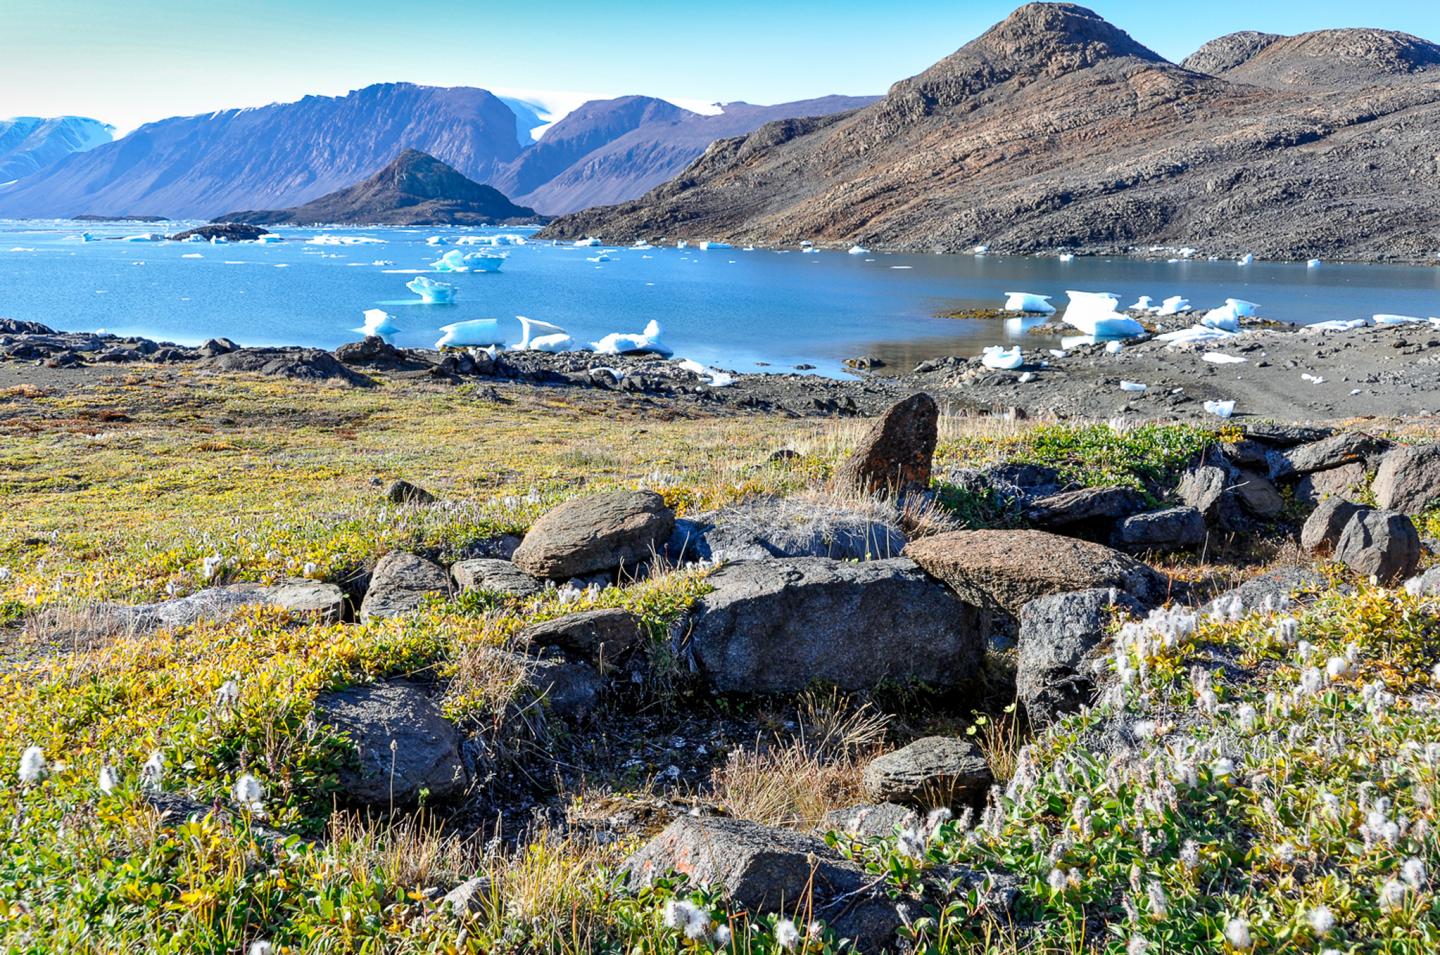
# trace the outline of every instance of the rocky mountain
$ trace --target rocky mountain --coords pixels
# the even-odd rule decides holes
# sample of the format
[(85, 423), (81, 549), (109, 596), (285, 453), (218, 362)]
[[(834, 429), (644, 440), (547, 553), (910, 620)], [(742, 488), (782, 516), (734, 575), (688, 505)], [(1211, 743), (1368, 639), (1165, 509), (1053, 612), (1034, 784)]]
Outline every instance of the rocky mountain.
[(33, 174), (74, 153), (87, 151), (112, 141), (114, 127), (90, 118), (71, 116), (54, 118), (24, 117), (0, 121), (0, 188)]
[(118, 141), (60, 162), (0, 192), (0, 216), (162, 215), (174, 218), (208, 218), (238, 209), (279, 209), (303, 204), (364, 179), (408, 147), (433, 155), (475, 182), (488, 183), (543, 212), (562, 212), (635, 197), (670, 178), (703, 153), (713, 139), (746, 133), (775, 118), (854, 108), (870, 99), (839, 97), (768, 107), (734, 104), (717, 116), (701, 116), (656, 98), (633, 96), (584, 104), (533, 141), (530, 132), (545, 123), (531, 106), (517, 99), (502, 100), (482, 89), (427, 87), (398, 83), (374, 85), (340, 97), (310, 96), (297, 102), (169, 119), (146, 125)]
[(515, 205), (494, 188), (474, 182), (441, 161), (418, 150), (408, 149), (378, 173), (359, 183), (291, 209), (263, 211), (235, 212), (220, 217), (215, 221), (264, 225), (290, 224), (481, 225), (537, 221), (535, 210)]
[(1170, 63), (1088, 9), (1070, 4), (1032, 3), (926, 71), (895, 84), (883, 99), (852, 114), (771, 123), (750, 134), (717, 142), (678, 176), (634, 201), (562, 217), (542, 234), (555, 237), (602, 236), (609, 241), (665, 237), (792, 245), (802, 240), (885, 249), (959, 251), (983, 243), (1000, 252), (1119, 251), (1154, 245), (1192, 245), (1216, 254), (1424, 261), (1434, 256), (1440, 223), (1440, 160), (1433, 145), (1440, 131), (1440, 74), (1430, 65), (1435, 47), (1414, 37), (1372, 30), (1341, 30), (1288, 38), (1243, 33), (1209, 45), (1181, 66)]

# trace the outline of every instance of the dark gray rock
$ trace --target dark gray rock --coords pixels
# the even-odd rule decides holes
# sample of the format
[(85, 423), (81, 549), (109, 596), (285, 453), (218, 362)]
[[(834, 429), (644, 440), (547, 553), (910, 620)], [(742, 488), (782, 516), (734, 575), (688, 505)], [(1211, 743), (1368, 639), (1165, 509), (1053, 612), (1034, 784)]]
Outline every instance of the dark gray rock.
[(920, 739), (902, 748), (874, 759), (862, 773), (862, 783), (869, 798), (876, 801), (910, 803), (929, 808), (940, 806), (949, 807), (971, 804), (981, 801), (994, 780), (987, 762), (976, 745), (962, 738), (934, 736)]
[(631, 612), (615, 607), (577, 612), (529, 626), (520, 632), (519, 639), (523, 644), (556, 647), (594, 661), (614, 661), (620, 659), (642, 644), (646, 637), (646, 632), (642, 621)]
[(1257, 441), (1246, 439), (1242, 439), (1222, 445), (1221, 450), (1228, 462), (1237, 467), (1268, 468), (1267, 454), (1270, 449), (1265, 445)]
[(820, 680), (853, 690), (873, 688), (883, 682), (921, 683), (938, 687), (962, 686), (978, 675), (988, 623), (987, 615), (956, 598), (908, 560), (895, 559), (854, 564), (819, 558), (734, 562), (711, 575), (707, 581), (714, 589), (698, 601), (692, 615), (688, 646), (700, 674), (717, 691), (746, 693), (792, 693)]
[(1018, 700), (1022, 703), (1033, 727), (1040, 729), (1092, 702), (1097, 680), (1097, 665), (1104, 665), (1095, 655), (1117, 615), (1143, 616), (1144, 607), (1128, 595), (1109, 589), (1093, 589), (1070, 593), (1054, 594), (1030, 601), (1021, 609), (1016, 683)]
[(1377, 457), (1389, 447), (1389, 441), (1359, 432), (1342, 432), (1312, 443), (1303, 444), (1284, 450), (1272, 451), (1268, 456), (1270, 477), (1276, 479), (1291, 478), (1318, 471), (1326, 470), (1357, 462), (1363, 462), (1372, 457)]
[(586, 721), (595, 713), (606, 688), (605, 681), (592, 664), (567, 660), (559, 655), (539, 657), (514, 655), (520, 659), (524, 670), (523, 683), (523, 695), (526, 701), (540, 701), (550, 713), (566, 722), (579, 723)]
[(555, 508), (537, 520), (514, 553), (513, 560), (524, 571), (538, 578), (564, 579), (637, 566), (663, 550), (673, 530), (674, 514), (659, 495), (650, 491), (616, 491), (570, 501)]
[(1282, 514), (1284, 509), (1284, 499), (1272, 481), (1262, 473), (1249, 469), (1240, 469), (1234, 476), (1227, 492), (1234, 495), (1241, 508), (1250, 515), (1262, 520), (1274, 520)]
[(833, 831), (864, 839), (893, 836), (897, 829), (915, 827), (921, 820), (919, 813), (912, 808), (889, 802), (883, 803), (865, 803), (827, 812), (816, 831), (824, 833)]
[(1280, 610), (1292, 600), (1303, 600), (1328, 588), (1330, 584), (1323, 575), (1313, 569), (1304, 567), (1296, 567), (1274, 570), (1248, 580), (1243, 584), (1218, 596), (1205, 605), (1204, 612), (1209, 613), (1228, 606), (1237, 598), (1245, 611)]
[(1145, 507), (1145, 499), (1138, 491), (1124, 487), (1104, 487), (1100, 488), (1086, 488), (1060, 493), (1035, 500), (1026, 508), (1025, 518), (1042, 529), (1063, 530), (1085, 525), (1101, 525), (1107, 534), (1114, 523), (1139, 512)]
[(1408, 516), (1392, 511), (1362, 509), (1354, 514), (1346, 524), (1335, 546), (1334, 557), (1353, 571), (1365, 576), (1373, 576), (1382, 584), (1391, 585), (1412, 576), (1418, 568), (1422, 554), (1421, 542), (1416, 528)]
[(848, 508), (837, 508), (802, 500), (765, 497), (690, 519), (678, 519), (666, 552), (677, 563), (699, 560), (722, 561), (753, 560), (774, 557), (828, 557), (841, 560), (883, 559), (898, 556), (907, 544), (893, 511), (877, 508), (870, 512)]
[(245, 372), (301, 380), (324, 381), (339, 381), (356, 386), (367, 387), (373, 384), (371, 380), (342, 364), (331, 353), (317, 349), (294, 348), (244, 348), (200, 359), (198, 366), (227, 372)]
[(1318, 556), (1327, 556), (1332, 553), (1343, 531), (1354, 515), (1367, 508), (1338, 497), (1333, 497), (1322, 501), (1308, 517), (1301, 530), (1300, 544), (1305, 551)]
[(1320, 441), (1334, 434), (1335, 429), (1273, 424), (1270, 425), (1251, 425), (1246, 428), (1246, 437), (1275, 448), (1288, 448)]
[(837, 486), (869, 494), (892, 494), (909, 488), (928, 488), (938, 432), (938, 406), (930, 395), (919, 393), (896, 403), (883, 414), (836, 473)]
[(397, 551), (385, 555), (376, 565), (360, 609), (361, 620), (396, 616), (414, 611), (429, 597), (448, 595), (450, 591), (450, 576), (442, 567), (416, 555)]
[(1133, 515), (1119, 522), (1116, 526), (1111, 543), (1119, 549), (1131, 552), (1166, 552), (1196, 548), (1204, 544), (1207, 536), (1207, 527), (1203, 515), (1196, 508), (1185, 506)]
[(510, 561), (493, 558), (474, 558), (457, 562), (450, 570), (460, 591), (485, 591), (520, 597), (532, 596), (543, 591), (544, 583), (527, 574)]
[(1364, 493), (1367, 481), (1366, 464), (1357, 462), (1330, 469), (1305, 475), (1295, 484), (1294, 499), (1314, 507), (1329, 497), (1338, 497), (1357, 501)]
[(1377, 504), (1382, 508), (1410, 515), (1418, 515), (1440, 500), (1440, 444), (1425, 446), (1406, 446), (1398, 447), (1386, 454), (1377, 471), (1373, 487)]
[(340, 772), (341, 789), (351, 802), (378, 807), (413, 805), (424, 797), (426, 802), (444, 801), (459, 795), (467, 784), (461, 756), (459, 733), (419, 685), (397, 679), (383, 684), (356, 687), (320, 695), (315, 703), (317, 721), (346, 734), (354, 746), (355, 762)]
[(1011, 488), (1019, 492), (1019, 496), (1029, 501), (1059, 494), (1064, 488), (1060, 474), (1056, 469), (1040, 465), (1017, 463), (1003, 463), (988, 467), (981, 472), (991, 486), (1003, 493)]
[(385, 492), (386, 499), (394, 503), (424, 505), (433, 503), (438, 499), (432, 494), (423, 488), (404, 480), (397, 479), (390, 484)]
[(439, 902), (441, 908), (461, 917), (480, 911), (488, 898), (493, 892), (494, 886), (489, 878), (477, 876), (463, 882), (444, 895)]
[(333, 584), (294, 578), (276, 585), (244, 583), (204, 589), (188, 596), (158, 603), (133, 606), (108, 606), (105, 611), (119, 627), (137, 630), (189, 626), (203, 620), (222, 620), (247, 607), (262, 606), (278, 607), (298, 616), (322, 622), (334, 622), (340, 619), (344, 602), (342, 590)]

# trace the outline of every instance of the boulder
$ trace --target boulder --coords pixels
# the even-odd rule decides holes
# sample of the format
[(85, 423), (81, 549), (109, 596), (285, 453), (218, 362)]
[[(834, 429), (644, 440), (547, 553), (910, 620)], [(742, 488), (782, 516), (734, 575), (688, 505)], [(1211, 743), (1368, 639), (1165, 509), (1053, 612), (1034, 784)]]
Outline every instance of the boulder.
[(132, 606), (109, 606), (106, 613), (120, 626), (136, 630), (190, 626), (202, 620), (222, 620), (247, 607), (266, 606), (279, 608), (301, 617), (321, 622), (334, 622), (340, 620), (344, 604), (344, 593), (334, 584), (293, 578), (276, 585), (243, 583), (205, 589), (185, 597), (152, 604)]
[(1281, 610), (1290, 600), (1321, 592), (1329, 587), (1329, 583), (1323, 575), (1309, 567), (1294, 567), (1274, 570), (1253, 578), (1211, 600), (1203, 609), (1205, 613), (1211, 613), (1222, 607), (1228, 607), (1237, 598), (1246, 611), (1258, 611)]
[(1021, 463), (1001, 463), (986, 468), (980, 472), (990, 487), (1003, 494), (1028, 500), (1035, 500), (1058, 494), (1064, 489), (1061, 476), (1057, 469), (1040, 465)]
[(1408, 446), (1398, 447), (1386, 455), (1378, 468), (1373, 487), (1377, 504), (1382, 508), (1410, 515), (1418, 515), (1432, 505), (1440, 502), (1440, 443), (1422, 447)]
[(803, 500), (763, 497), (694, 518), (677, 521), (666, 552), (676, 563), (699, 560), (720, 561), (754, 560), (775, 557), (828, 557), (840, 560), (883, 559), (900, 555), (906, 543), (892, 508), (878, 507), (869, 510), (836, 507)]
[(1241, 530), (1245, 523), (1237, 498), (1231, 491), (1233, 472), (1228, 468), (1212, 464), (1206, 464), (1192, 468), (1183, 474), (1176, 488), (1176, 495), (1182, 503), (1199, 511), (1206, 521), (1226, 530)]
[(1331, 496), (1354, 500), (1363, 495), (1367, 481), (1366, 465), (1358, 462), (1305, 475), (1295, 484), (1294, 497), (1303, 503), (1315, 506)]
[(523, 707), (539, 703), (551, 714), (567, 722), (576, 723), (584, 722), (594, 713), (606, 688), (605, 680), (590, 663), (569, 660), (556, 651), (542, 655), (532, 655), (491, 648), (484, 655), (487, 665), (499, 673), (513, 675), (518, 683), (518, 700)]
[(978, 675), (988, 623), (987, 615), (958, 599), (905, 558), (849, 564), (821, 557), (739, 562), (725, 566), (706, 579), (713, 590), (697, 602), (690, 621), (688, 648), (699, 671), (712, 688), (721, 692), (792, 693), (821, 680), (850, 690), (871, 689), (884, 682), (924, 684), (939, 687), (964, 686)]
[(478, 876), (463, 882), (444, 895), (439, 902), (441, 909), (462, 917), (480, 911), (488, 898), (492, 895), (494, 886), (489, 878)]
[(1143, 615), (1145, 608), (1127, 594), (1107, 589), (1093, 589), (1070, 593), (1052, 594), (1029, 602), (1021, 609), (1016, 677), (1017, 695), (1035, 729), (1046, 727), (1064, 715), (1090, 704), (1095, 693), (1098, 666), (1104, 665), (1095, 654), (1117, 614)]
[(476, 558), (457, 562), (450, 568), (459, 591), (485, 591), (520, 597), (533, 596), (543, 591), (544, 584), (520, 569), (512, 561), (494, 558)]
[(1410, 595), (1426, 597), (1440, 594), (1440, 565), (1429, 569), (1405, 582), (1405, 589)]
[(1185, 506), (1138, 514), (1126, 518), (1117, 524), (1112, 539), (1112, 544), (1120, 549), (1131, 552), (1166, 552), (1195, 548), (1203, 545), (1207, 537), (1207, 526), (1203, 515), (1194, 507)]
[(537, 520), (514, 553), (513, 560), (520, 569), (538, 578), (563, 579), (634, 567), (649, 560), (666, 545), (674, 526), (674, 515), (661, 496), (651, 491), (615, 491), (569, 501), (555, 508)]
[(896, 403), (877, 420), (836, 474), (836, 485), (866, 494), (884, 494), (906, 489), (928, 487), (938, 432), (938, 407), (931, 395), (920, 393)]
[(385, 492), (385, 498), (392, 503), (423, 505), (434, 503), (438, 498), (423, 488), (404, 480), (397, 479), (390, 484)]
[(1060, 530), (1086, 529), (1108, 536), (1116, 522), (1139, 512), (1145, 507), (1145, 497), (1137, 491), (1123, 487), (1099, 487), (1074, 490), (1044, 497), (1032, 502), (1025, 510), (1025, 519), (1043, 529)]
[(1290, 425), (1270, 424), (1268, 425), (1248, 425), (1245, 430), (1246, 438), (1274, 448), (1289, 448), (1299, 445), (1317, 442), (1331, 436), (1335, 429)]
[(1224, 443), (1221, 447), (1221, 451), (1228, 462), (1239, 467), (1249, 467), (1268, 468), (1267, 452), (1271, 449), (1264, 444), (1254, 440), (1246, 439), (1241, 439), (1237, 441)]
[(1028, 601), (1051, 593), (1114, 587), (1149, 605), (1165, 598), (1169, 589), (1168, 579), (1131, 557), (1104, 545), (1034, 530), (978, 530), (949, 532), (912, 542), (904, 552), (928, 573), (944, 582), (966, 602), (1015, 617)]
[(374, 807), (409, 806), (424, 798), (426, 802), (443, 801), (459, 795), (466, 787), (466, 776), (461, 758), (459, 733), (420, 686), (402, 679), (322, 694), (315, 702), (316, 720), (347, 735), (354, 747), (355, 760), (339, 772), (342, 791), (350, 801)]
[(360, 609), (360, 619), (365, 620), (395, 616), (415, 611), (429, 596), (448, 595), (450, 591), (450, 577), (443, 567), (410, 553), (396, 551), (383, 556), (371, 574), (371, 579)]
[(1318, 556), (1327, 556), (1332, 553), (1344, 529), (1353, 516), (1366, 508), (1337, 496), (1322, 501), (1308, 517), (1301, 530), (1300, 545), (1305, 551)]
[(1233, 494), (1242, 509), (1251, 516), (1264, 520), (1273, 520), (1279, 517), (1284, 509), (1284, 499), (1272, 481), (1262, 473), (1248, 468), (1242, 468), (1234, 475), (1227, 492)]
[(867, 796), (876, 801), (910, 803), (926, 808), (968, 805), (981, 802), (994, 780), (987, 762), (977, 746), (968, 740), (953, 737), (933, 736), (920, 739), (898, 750), (882, 755), (869, 763), (862, 774), (862, 782)]
[(519, 640), (524, 644), (543, 647), (556, 647), (593, 661), (615, 661), (644, 643), (646, 632), (643, 622), (631, 612), (616, 607), (578, 612), (532, 625), (520, 631)]
[(828, 811), (816, 831), (823, 833), (834, 831), (854, 837), (866, 839), (893, 836), (898, 829), (917, 826), (921, 820), (915, 809), (897, 804), (898, 803), (866, 803)]
[(1269, 476), (1276, 479), (1295, 478), (1309, 473), (1327, 470), (1357, 462), (1363, 462), (1384, 452), (1390, 444), (1383, 439), (1359, 432), (1343, 432), (1320, 440), (1282, 450), (1276, 450), (1267, 455), (1269, 462)]
[(365, 388), (373, 385), (371, 379), (359, 374), (340, 362), (328, 352), (317, 349), (299, 348), (244, 348), (201, 359), (197, 366), (227, 372), (251, 372), (263, 375), (301, 380), (328, 381), (340, 381)]
[(1391, 585), (1412, 576), (1418, 568), (1422, 554), (1421, 542), (1416, 528), (1409, 517), (1401, 513), (1365, 508), (1355, 513), (1346, 524), (1335, 546), (1334, 557), (1356, 573), (1374, 577), (1382, 584)]

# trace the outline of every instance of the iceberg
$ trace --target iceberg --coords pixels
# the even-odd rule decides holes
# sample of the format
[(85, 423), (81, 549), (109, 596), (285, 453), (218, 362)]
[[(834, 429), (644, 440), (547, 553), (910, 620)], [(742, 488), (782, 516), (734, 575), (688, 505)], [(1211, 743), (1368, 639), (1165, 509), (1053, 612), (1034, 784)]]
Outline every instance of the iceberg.
[(609, 255), (602, 253), (595, 256), (587, 257), (586, 260), (593, 263), (602, 263), (612, 261)]
[(1050, 296), (1041, 295), (1025, 292), (1005, 292), (1007, 297), (1003, 310), (1010, 311), (1051, 314), (1057, 309), (1049, 303)]
[(441, 326), (440, 330), (444, 333), (434, 346), (438, 349), (449, 347), (485, 347), (503, 344), (503, 336), (500, 335), (497, 321), (493, 319), (474, 319)]
[(1058, 261), (1065, 263), (1073, 262), (1075, 258), (1075, 255), (1071, 253), (1063, 253), (1058, 256)]
[(640, 334), (620, 333), (611, 333), (591, 344), (595, 351), (602, 354), (652, 353), (668, 356), (673, 352), (660, 341), (661, 327), (657, 321), (651, 320)]
[(587, 237), (573, 242), (574, 247), (585, 248), (598, 247), (603, 243), (597, 238)]
[(688, 248), (688, 240), (678, 240), (675, 245), (676, 249), (683, 250)]
[(266, 233), (257, 237), (254, 241), (259, 244), (271, 244), (283, 241), (283, 236), (272, 233)]
[(1024, 362), (1021, 348), (1016, 346), (1007, 350), (1001, 346), (988, 346), (982, 350), (981, 362), (984, 367), (999, 370), (1015, 370), (1022, 366)]
[(735, 380), (733, 375), (704, 365), (691, 359), (679, 360), (679, 367), (692, 372), (701, 377), (708, 378), (710, 387), (725, 387), (733, 384)]
[(438, 282), (421, 275), (408, 282), (406, 287), (419, 296), (424, 304), (454, 304), (457, 287), (445, 282)]
[(1247, 253), (1240, 258), (1237, 262), (1238, 265), (1243, 266), (1249, 266), (1253, 264), (1255, 260), (1255, 255)]
[(144, 233), (125, 237), (120, 240), (124, 242), (155, 242), (160, 241), (165, 237), (157, 233)]
[(1223, 419), (1228, 419), (1233, 415), (1236, 404), (1234, 400), (1209, 400), (1204, 402), (1203, 406), (1205, 411)]
[(847, 250), (847, 254), (859, 256), (869, 254), (869, 250), (860, 244), (855, 244)]
[(426, 239), (426, 244), (430, 246), (441, 246), (450, 244), (448, 238), (440, 236), (431, 236)]
[[(570, 335), (562, 328), (551, 323), (530, 319), (523, 316), (516, 316), (522, 327), (522, 340), (513, 350), (530, 350), (556, 353), (573, 350), (574, 342)], [(537, 331), (544, 334), (535, 335)]]
[(1428, 321), (1424, 318), (1420, 317), (1389, 314), (1377, 314), (1372, 316), (1372, 320), (1376, 325), (1387, 326), (1413, 324), (1423, 324)]
[(973, 254), (977, 256), (982, 256), (988, 253), (990, 248), (988, 244), (978, 244), (972, 248)]
[(443, 254), (441, 258), (431, 263), (431, 268), (438, 272), (447, 273), (486, 272), (498, 272), (506, 257), (504, 253), (487, 253), (479, 252), (465, 253), (457, 249), (453, 249)]
[(1139, 322), (1115, 311), (1119, 298), (1111, 293), (1098, 293), (1066, 290), (1070, 300), (1062, 320), (1086, 335), (1100, 339), (1133, 337), (1144, 333), (1145, 329)]
[(718, 241), (703, 241), (698, 244), (701, 250), (723, 250), (732, 249), (732, 244)]
[(1236, 333), (1220, 328), (1203, 325), (1195, 325), (1187, 328), (1165, 333), (1157, 336), (1157, 340), (1168, 343), (1169, 348), (1179, 345), (1223, 340), (1235, 337)]
[(323, 234), (310, 239), (304, 244), (320, 246), (342, 246), (372, 244), (384, 244), (385, 240), (366, 236), (340, 236)]
[(1154, 307), (1151, 297), (1147, 295), (1142, 295), (1126, 310), (1148, 313), (1157, 309), (1155, 305)]
[(1189, 311), (1191, 307), (1189, 300), (1180, 296), (1172, 296), (1163, 300), (1161, 306), (1156, 314), (1160, 316), (1170, 316)]
[(1319, 258), (1313, 258), (1307, 261), (1307, 269), (1319, 269), (1323, 264), (1323, 260)]
[(394, 322), (394, 317), (380, 308), (363, 310), (364, 324), (356, 330), (367, 336), (382, 336), (396, 332), (400, 330)]

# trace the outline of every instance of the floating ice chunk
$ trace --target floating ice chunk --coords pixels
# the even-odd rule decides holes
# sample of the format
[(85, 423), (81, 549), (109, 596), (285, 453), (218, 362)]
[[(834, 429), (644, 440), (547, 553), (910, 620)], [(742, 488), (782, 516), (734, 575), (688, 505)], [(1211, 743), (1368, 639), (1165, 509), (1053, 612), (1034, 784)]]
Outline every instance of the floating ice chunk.
[(155, 242), (160, 241), (165, 237), (157, 233), (144, 233), (135, 235), (123, 237), (120, 241), (127, 242)]
[(1058, 261), (1065, 263), (1073, 262), (1075, 258), (1075, 255), (1071, 253), (1063, 253), (1058, 256)]
[(847, 254), (852, 255), (860, 256), (869, 254), (869, 250), (863, 246), (858, 244), (855, 244), (847, 250)]
[(1136, 302), (1129, 307), (1126, 311), (1150, 312), (1156, 308), (1153, 304), (1151, 297), (1147, 295), (1143, 295), (1138, 298)]
[(1145, 328), (1133, 319), (1117, 312), (1118, 297), (1111, 293), (1101, 293), (1067, 290), (1069, 303), (1063, 316), (1063, 321), (1085, 334), (1097, 338), (1122, 338), (1133, 337), (1144, 333)]
[(581, 248), (598, 247), (602, 244), (599, 238), (587, 237), (574, 241), (573, 246)]
[(384, 244), (386, 240), (367, 236), (342, 236), (323, 234), (310, 239), (304, 244), (320, 246), (343, 246), (373, 244)]
[(543, 321), (530, 319), (523, 316), (516, 316), (522, 327), (522, 340), (513, 350), (527, 350), (551, 352), (560, 352), (574, 350), (573, 338), (562, 327)]
[(1209, 400), (1204, 402), (1204, 410), (1209, 413), (1224, 419), (1228, 419), (1233, 415), (1236, 404), (1234, 400)]
[(990, 247), (986, 244), (979, 244), (973, 247), (973, 254), (977, 256), (982, 256), (988, 253)]
[(419, 296), (424, 304), (454, 304), (457, 287), (449, 283), (432, 280), (425, 276), (421, 275), (408, 282), (406, 287)]
[(487, 253), (479, 252), (465, 253), (457, 249), (452, 249), (443, 254), (441, 258), (431, 263), (431, 268), (441, 273), (498, 272), (505, 261), (506, 253)]
[(1191, 307), (1189, 300), (1180, 296), (1172, 296), (1164, 299), (1157, 313), (1160, 316), (1170, 316), (1190, 311)]
[(504, 340), (499, 331), (498, 322), (493, 319), (475, 319), (444, 325), (440, 329), (444, 334), (436, 343), (435, 348), (454, 347), (485, 347), (503, 344)]
[(1307, 261), (1307, 269), (1317, 269), (1323, 266), (1323, 260), (1319, 258), (1313, 258)]
[(1349, 331), (1369, 326), (1369, 321), (1365, 319), (1356, 319), (1354, 320), (1332, 320), (1301, 326), (1301, 331), (1310, 332), (1338, 332)]
[(1120, 388), (1122, 391), (1138, 393), (1146, 391), (1149, 387), (1145, 384), (1123, 380), (1120, 383)]
[(1255, 255), (1247, 253), (1240, 258), (1237, 262), (1238, 265), (1243, 266), (1249, 266), (1253, 264), (1255, 260)]
[(681, 250), (687, 249), (689, 244), (687, 240), (678, 240), (675, 244), (676, 249)]
[(259, 244), (272, 244), (284, 241), (283, 236), (272, 233), (266, 233), (257, 237), (254, 241)]
[(356, 330), (368, 336), (381, 336), (399, 331), (399, 327), (395, 324), (393, 316), (381, 309), (376, 308), (363, 311), (364, 321), (362, 327)]
[(984, 367), (999, 370), (1014, 370), (1022, 366), (1024, 362), (1022, 351), (1019, 346), (1007, 349), (1001, 346), (988, 346), (982, 350), (981, 362)]
[(611, 257), (603, 253), (595, 256), (589, 257), (586, 260), (593, 263), (602, 263), (611, 261)]
[(1426, 319), (1421, 317), (1387, 314), (1377, 314), (1372, 316), (1372, 320), (1374, 324), (1383, 326), (1390, 325), (1421, 324), (1426, 323)]
[(668, 356), (673, 352), (660, 341), (661, 328), (658, 322), (652, 319), (641, 333), (610, 333), (592, 344), (595, 351), (602, 354), (652, 353)]
[(1246, 358), (1213, 351), (1202, 354), (1202, 360), (1214, 364), (1233, 364), (1244, 363), (1248, 361)]
[(1050, 296), (1041, 295), (1025, 292), (1005, 292), (1007, 297), (1003, 310), (1010, 311), (1050, 314), (1055, 312), (1055, 307), (1049, 303)]
[(203, 255), (200, 253), (186, 253), (181, 255), (181, 259), (203, 259)]
[(908, 265), (894, 265), (889, 267), (890, 269), (895, 270), (911, 270), (915, 267)]
[(732, 249), (732, 244), (719, 241), (703, 241), (698, 244), (701, 250), (721, 250)]
[(678, 363), (681, 368), (692, 372), (701, 377), (708, 378), (710, 387), (725, 387), (733, 384), (735, 380), (733, 375), (704, 365), (691, 359), (683, 359)]
[(1180, 256), (1184, 258), (1190, 258), (1198, 254), (1198, 250), (1191, 247), (1184, 247), (1177, 251), (1179, 251)]
[(439, 246), (448, 245), (450, 240), (448, 238), (441, 236), (431, 236), (426, 239), (426, 244), (430, 246)]

